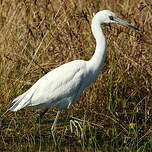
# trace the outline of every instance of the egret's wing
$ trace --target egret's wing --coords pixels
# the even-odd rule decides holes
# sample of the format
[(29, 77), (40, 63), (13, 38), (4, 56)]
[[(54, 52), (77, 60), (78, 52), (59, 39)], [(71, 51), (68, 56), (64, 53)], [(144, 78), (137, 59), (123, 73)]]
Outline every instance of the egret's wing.
[(80, 60), (77, 60), (63, 65), (50, 72), (37, 82), (38, 83), (38, 87), (31, 100), (31, 105), (34, 106), (42, 104), (48, 104), (52, 106), (54, 106), (58, 103), (56, 102), (61, 102), (66, 99), (71, 100), (68, 102), (71, 102), (77, 97), (79, 90), (81, 87), (83, 83), (83, 79), (85, 72), (85, 62)]
[(73, 100), (77, 95), (80, 90), (82, 84), (83, 77), (85, 73), (85, 68), (86, 64), (85, 61), (80, 60), (76, 60), (65, 64), (53, 70), (45, 75), (40, 79), (27, 91), (23, 94), (18, 97), (12, 102), (10, 107), (9, 110), (12, 111), (16, 111), (22, 108), (29, 106), (35, 106), (39, 107), (39, 105), (43, 105), (47, 107), (55, 106), (67, 98), (71, 103)]

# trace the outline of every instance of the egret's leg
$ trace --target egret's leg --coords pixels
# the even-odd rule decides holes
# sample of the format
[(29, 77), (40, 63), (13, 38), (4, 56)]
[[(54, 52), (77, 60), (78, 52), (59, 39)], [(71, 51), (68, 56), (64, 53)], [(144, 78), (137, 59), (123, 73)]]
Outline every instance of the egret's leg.
[(37, 123), (41, 120), (44, 115), (48, 110), (50, 108), (45, 109), (43, 112), (41, 112), (39, 117), (38, 117), (36, 121)]
[(58, 111), (55, 119), (51, 128), (51, 130), (53, 133), (56, 129), (56, 125), (59, 115), (61, 111)]
[(53, 140), (55, 144), (56, 145), (57, 145), (56, 134), (56, 125), (59, 115), (61, 111), (58, 111), (55, 119), (51, 128), (52, 136), (53, 136)]

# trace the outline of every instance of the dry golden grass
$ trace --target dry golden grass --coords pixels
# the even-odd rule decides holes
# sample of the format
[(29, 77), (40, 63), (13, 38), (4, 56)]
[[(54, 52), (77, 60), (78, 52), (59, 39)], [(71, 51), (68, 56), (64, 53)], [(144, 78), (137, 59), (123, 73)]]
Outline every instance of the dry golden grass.
[[(0, 97), (0, 114), (3, 114), (12, 100), (32, 86), (36, 81), (46, 73), (64, 63), (77, 59), (89, 60), (94, 52), (95, 46), (95, 42), (91, 32), (90, 26), (93, 15), (100, 10), (107, 9), (111, 10), (116, 13), (119, 17), (137, 26), (141, 31), (134, 31), (130, 29), (116, 25), (108, 26), (103, 26), (104, 32), (108, 41), (107, 58), (101, 73), (95, 83), (81, 96), (80, 100), (69, 109), (64, 110), (62, 115), (63, 119), (71, 116), (80, 123), (84, 135), (82, 138), (80, 129), (80, 134), (76, 134), (76, 128), (73, 134), (69, 128), (69, 123), (58, 123), (57, 136), (60, 147), (57, 151), (68, 150), (75, 151), (76, 147), (89, 150), (93, 149), (97, 150), (101, 149), (115, 151), (148, 151), (152, 145), (152, 141), (151, 136), (152, 132), (151, 128), (152, 106), (152, 2), (148, 0), (133, 1), (119, 0), (114, 1), (108, 0), (97, 1), (85, 0), (68, 1), (30, 0), (25, 1), (13, 0), (11, 1), (0, 1)], [(34, 109), (25, 109), (16, 113), (9, 114), (0, 120), (0, 150), (8, 150), (12, 149), (16, 150), (33, 151), (41, 148), (48, 151), (54, 148), (51, 138), (50, 129), (51, 124), (42, 126), (34, 122), (39, 113)], [(51, 113), (55, 109), (50, 109), (44, 119), (53, 120), (56, 113)], [(39, 146), (45, 141), (48, 145), (44, 147)], [(20, 143), (22, 147), (15, 143)]]

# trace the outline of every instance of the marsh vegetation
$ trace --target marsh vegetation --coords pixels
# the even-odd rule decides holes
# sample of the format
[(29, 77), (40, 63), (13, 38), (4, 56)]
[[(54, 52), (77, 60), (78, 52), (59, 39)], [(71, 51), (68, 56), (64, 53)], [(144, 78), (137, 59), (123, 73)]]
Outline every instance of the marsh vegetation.
[(89, 60), (94, 52), (95, 48), (95, 42), (91, 32), (91, 20), (94, 14), (100, 10), (108, 9), (116, 13), (120, 18), (137, 26), (141, 31), (136, 31), (117, 25), (103, 25), (103, 29), (108, 42), (107, 55), (102, 71), (95, 83), (81, 95), (81, 98), (69, 109), (63, 110), (57, 125), (56, 141), (53, 140), (50, 129), (53, 121), (56, 115), (57, 109), (50, 109), (45, 115), (43, 119), (44, 123), (42, 124), (35, 122), (41, 110), (37, 110), (32, 108), (20, 110), (16, 113), (9, 113), (0, 119), (0, 151), (82, 151), (140, 151), (151, 151), (152, 143), (152, 46), (152, 4), (151, 0), (141, 0), (137, 1), (129, 0), (98, 0), (94, 1), (90, 0), (74, 0), (68, 1), (60, 0), (56, 1), (44, 0), (19, 0), (5, 1), (1, 0), (0, 3), (0, 116), (6, 111), (10, 102), (16, 97), (24, 92), (46, 73), (64, 63), (77, 59)]

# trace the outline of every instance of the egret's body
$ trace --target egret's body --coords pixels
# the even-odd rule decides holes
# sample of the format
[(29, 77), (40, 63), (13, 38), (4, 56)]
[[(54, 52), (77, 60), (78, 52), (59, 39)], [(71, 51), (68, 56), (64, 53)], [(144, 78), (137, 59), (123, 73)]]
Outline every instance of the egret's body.
[(90, 75), (88, 70), (87, 69), (86, 64), (87, 66), (86, 61), (80, 60), (77, 60), (64, 64), (57, 68), (49, 72), (40, 79), (28, 90), (20, 96), (15, 99), (12, 103), (13, 107), (14, 107), (13, 111), (17, 111), (25, 107), (30, 107), (45, 108), (56, 107), (60, 110), (61, 110), (65, 107), (70, 106), (74, 100), (78, 98), (85, 87), (89, 85), (89, 83), (87, 79), (87, 75)]
[(92, 58), (88, 61), (81, 60), (77, 60), (64, 64), (48, 73), (45, 75), (34, 84), (31, 88), (21, 95), (16, 98), (11, 104), (8, 110), (9, 111), (17, 111), (23, 108), (28, 107), (46, 108), (57, 107), (59, 111), (56, 117), (55, 121), (53, 125), (56, 124), (57, 119), (60, 112), (63, 108), (69, 106), (75, 101), (79, 98), (84, 89), (90, 85), (96, 78), (99, 74), (103, 65), (105, 59), (106, 53), (107, 44), (106, 39), (103, 33), (101, 26), (104, 23), (116, 23), (124, 25), (132, 28), (137, 29), (137, 28), (127, 23), (116, 17), (116, 15), (110, 11), (106, 10), (97, 13), (94, 17), (92, 21), (92, 31), (96, 41), (96, 49), (94, 54)]

